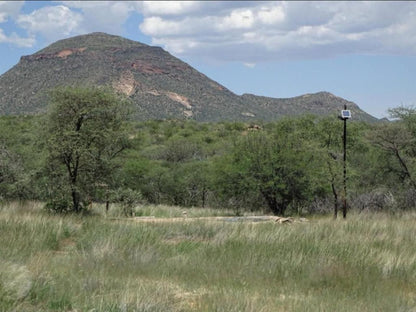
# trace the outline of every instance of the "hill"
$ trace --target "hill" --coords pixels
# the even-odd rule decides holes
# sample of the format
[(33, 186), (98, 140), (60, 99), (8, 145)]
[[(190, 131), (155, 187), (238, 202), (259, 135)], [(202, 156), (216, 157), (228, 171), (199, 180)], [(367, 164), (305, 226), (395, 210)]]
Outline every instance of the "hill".
[(376, 121), (377, 119), (364, 112), (355, 104), (326, 92), (305, 95), (293, 98), (279, 99), (246, 94), (239, 96), (219, 84), (159, 47), (154, 47), (117, 36), (100, 33), (93, 33), (58, 41), (31, 55), (21, 57), (20, 62), (0, 77), (0, 115), (36, 114), (46, 111), (48, 90), (60, 85), (108, 85), (131, 98), (137, 109), (135, 118), (139, 120), (155, 119), (186, 118), (202, 121), (241, 120), (261, 120), (268, 121), (277, 119), (283, 116), (309, 113), (321, 115), (325, 114), (338, 113), (345, 103), (352, 112), (355, 120)]

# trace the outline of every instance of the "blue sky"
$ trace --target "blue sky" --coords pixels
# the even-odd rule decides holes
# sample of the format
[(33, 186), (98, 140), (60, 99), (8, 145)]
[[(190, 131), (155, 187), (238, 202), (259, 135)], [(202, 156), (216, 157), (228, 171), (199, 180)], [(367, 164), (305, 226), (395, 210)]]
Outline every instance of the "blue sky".
[(4, 73), (18, 62), (21, 56), (31, 54), (57, 40), (77, 35), (98, 31), (122, 36), (151, 45), (160, 46), (237, 94), (247, 93), (275, 97), (289, 97), (322, 91), (327, 91), (357, 103), (362, 109), (379, 118), (388, 116), (387, 109), (401, 105), (416, 105), (415, 75), (416, 71), (416, 2), (402, 1), (339, 2), (335, 1), (286, 1), (119, 1), (0, 1), (0, 74)]

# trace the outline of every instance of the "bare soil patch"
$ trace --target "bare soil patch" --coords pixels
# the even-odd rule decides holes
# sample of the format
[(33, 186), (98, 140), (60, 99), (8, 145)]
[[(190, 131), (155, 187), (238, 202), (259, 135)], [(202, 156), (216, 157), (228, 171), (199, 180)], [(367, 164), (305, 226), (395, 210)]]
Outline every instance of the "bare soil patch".
[(191, 217), (183, 216), (185, 217), (163, 218), (158, 218), (150, 216), (145, 217), (136, 217), (132, 219), (136, 222), (151, 223), (162, 223), (185, 222), (201, 221), (214, 222), (248, 222), (252, 223), (267, 222), (286, 223), (307, 222), (308, 220), (304, 218), (294, 219), (296, 218), (285, 218), (273, 216), (260, 216), (224, 217)]

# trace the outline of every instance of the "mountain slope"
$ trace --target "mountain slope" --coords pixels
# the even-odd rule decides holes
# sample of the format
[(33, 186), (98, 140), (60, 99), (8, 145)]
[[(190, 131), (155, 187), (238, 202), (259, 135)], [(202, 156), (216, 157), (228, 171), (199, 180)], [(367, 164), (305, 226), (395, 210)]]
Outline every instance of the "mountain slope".
[(326, 114), (339, 111), (346, 102), (357, 119), (371, 121), (376, 119), (362, 111), (355, 104), (327, 93), (311, 94), (289, 99), (278, 99), (249, 95), (238, 96), (159, 47), (154, 47), (120, 37), (101, 33), (93, 33), (58, 41), (32, 55), (22, 57), (19, 63), (0, 77), (0, 114), (32, 114), (44, 112), (47, 108), (47, 92), (52, 88), (63, 85), (108, 85), (130, 97), (137, 107), (136, 119), (190, 118), (201, 121), (240, 120), (274, 120), (283, 116), (308, 113), (317, 114)]
[(292, 116), (304, 114), (311, 114), (323, 116), (325, 115), (336, 114), (338, 115), (345, 105), (352, 112), (353, 120), (375, 122), (377, 119), (360, 109), (357, 104), (334, 95), (328, 92), (320, 92), (312, 94), (307, 94), (291, 98), (274, 98), (259, 96), (248, 94), (243, 94), (242, 98), (257, 109), (259, 118), (267, 121), (267, 115), (262, 114), (271, 114), (277, 118), (285, 116)]

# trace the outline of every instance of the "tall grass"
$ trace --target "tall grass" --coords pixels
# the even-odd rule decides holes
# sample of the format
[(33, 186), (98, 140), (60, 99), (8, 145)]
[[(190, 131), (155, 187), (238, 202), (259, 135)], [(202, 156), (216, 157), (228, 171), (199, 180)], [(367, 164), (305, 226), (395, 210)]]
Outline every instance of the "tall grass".
[[(139, 205), (133, 209), (134, 215), (138, 217), (174, 218), (183, 217), (185, 215), (188, 217), (201, 217), (224, 216), (236, 216), (235, 211), (228, 209), (197, 208), (193, 207), (168, 206), (164, 205), (158, 205), (146, 204), (144, 205)], [(93, 206), (92, 213), (103, 216), (110, 217), (124, 217), (125, 213), (122, 207), (116, 204), (112, 204), (111, 209), (106, 213), (104, 205), (94, 204)], [(246, 213), (247, 216), (251, 213)]]
[(351, 215), (347, 221), (334, 221), (330, 218), (313, 219), (309, 222), (284, 225), (271, 222), (253, 223), (206, 222), (202, 221), (186, 222), (142, 223), (101, 217), (53, 216), (41, 212), (38, 204), (22, 206), (14, 205), (3, 206), (0, 211), (0, 311), (410, 311), (416, 310), (416, 215), (389, 216), (381, 214)]

